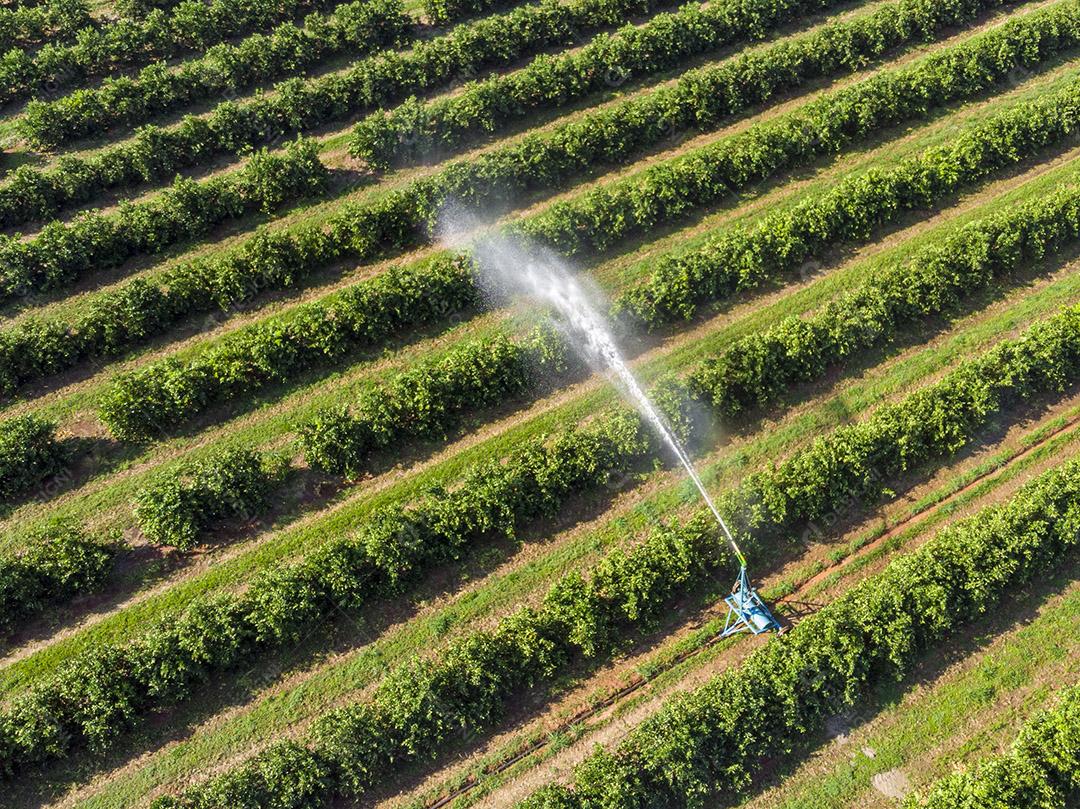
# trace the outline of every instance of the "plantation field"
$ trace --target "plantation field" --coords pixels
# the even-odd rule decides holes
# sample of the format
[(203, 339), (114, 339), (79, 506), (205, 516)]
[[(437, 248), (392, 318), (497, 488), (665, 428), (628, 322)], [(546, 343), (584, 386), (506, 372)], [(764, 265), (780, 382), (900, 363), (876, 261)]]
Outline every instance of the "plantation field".
[[(791, 808), (1076, 806), (1080, 791), (1080, 0), (538, 0), (13, 0), (0, 4), (0, 651), (0, 806), (184, 809), (699, 807)], [(633, 372), (687, 450), (785, 631), (721, 638), (738, 560), (682, 465), (571, 325), (536, 298), (493, 291), (492, 273), (519, 280), (536, 262), (568, 269), (590, 293)]]

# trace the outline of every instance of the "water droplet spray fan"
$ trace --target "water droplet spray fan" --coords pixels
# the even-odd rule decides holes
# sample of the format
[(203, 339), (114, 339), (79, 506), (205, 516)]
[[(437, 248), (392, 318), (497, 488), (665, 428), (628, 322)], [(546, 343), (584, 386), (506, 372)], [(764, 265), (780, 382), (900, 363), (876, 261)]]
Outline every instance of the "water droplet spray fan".
[(558, 257), (503, 237), (488, 237), (473, 245), (472, 250), (480, 269), (480, 283), (495, 296), (522, 295), (544, 301), (560, 314), (567, 336), (587, 360), (613, 373), (623, 392), (656, 431), (679, 460), (717, 521), (740, 567), (738, 579), (725, 601), (729, 609), (722, 637), (748, 631), (756, 635), (772, 630), (781, 631), (781, 626), (750, 583), (746, 559), (688, 456), (623, 360), (603, 318), (598, 314), (584, 288), (563, 265)]

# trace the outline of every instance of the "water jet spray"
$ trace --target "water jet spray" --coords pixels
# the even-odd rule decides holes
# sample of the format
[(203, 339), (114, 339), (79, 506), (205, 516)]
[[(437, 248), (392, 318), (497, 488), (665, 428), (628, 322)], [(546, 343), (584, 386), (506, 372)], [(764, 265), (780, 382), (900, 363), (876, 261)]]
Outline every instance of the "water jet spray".
[[(552, 307), (561, 317), (560, 325), (574, 346), (587, 362), (613, 373), (622, 392), (645, 418), (678, 459), (719, 525), (740, 567), (740, 572), (731, 593), (724, 599), (729, 609), (722, 637), (746, 631), (756, 635), (772, 630), (783, 631), (781, 626), (750, 583), (746, 559), (689, 457), (622, 357), (604, 319), (591, 301), (599, 296), (589, 293), (584, 286), (563, 264), (559, 257), (540, 248), (530, 247), (506, 237), (483, 237), (470, 247), (480, 269), (480, 281), (486, 292), (501, 297), (518, 295), (540, 300)], [(460, 233), (468, 228), (456, 227), (454, 231)]]

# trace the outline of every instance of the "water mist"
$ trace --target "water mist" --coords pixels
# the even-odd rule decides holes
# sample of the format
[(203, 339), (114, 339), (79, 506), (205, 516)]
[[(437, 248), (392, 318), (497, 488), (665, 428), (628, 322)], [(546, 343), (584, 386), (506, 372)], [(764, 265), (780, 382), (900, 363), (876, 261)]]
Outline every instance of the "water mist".
[[(603, 299), (596, 291), (587, 289), (570, 271), (561, 259), (550, 251), (504, 236), (489, 236), (472, 243), (470, 249), (480, 268), (480, 282), (487, 294), (497, 297), (523, 296), (545, 303), (559, 315), (557, 324), (580, 355), (593, 366), (612, 373), (621, 391), (656, 431), (684, 468), (722, 529), (741, 564), (746, 564), (730, 531), (689, 457), (622, 357), (604, 317), (599, 312), (593, 301)], [(464, 231), (459, 222), (449, 221), (450, 230)]]

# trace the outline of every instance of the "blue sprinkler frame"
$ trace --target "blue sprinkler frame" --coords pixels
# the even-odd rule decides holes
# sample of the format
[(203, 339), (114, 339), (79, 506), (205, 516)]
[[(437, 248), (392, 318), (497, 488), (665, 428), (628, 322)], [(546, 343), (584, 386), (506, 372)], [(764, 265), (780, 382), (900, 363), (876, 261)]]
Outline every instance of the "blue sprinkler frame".
[(723, 599), (729, 608), (721, 639), (740, 632), (748, 631), (755, 635), (774, 630), (779, 632), (783, 629), (750, 583), (745, 562), (741, 566), (739, 576), (730, 595)]

